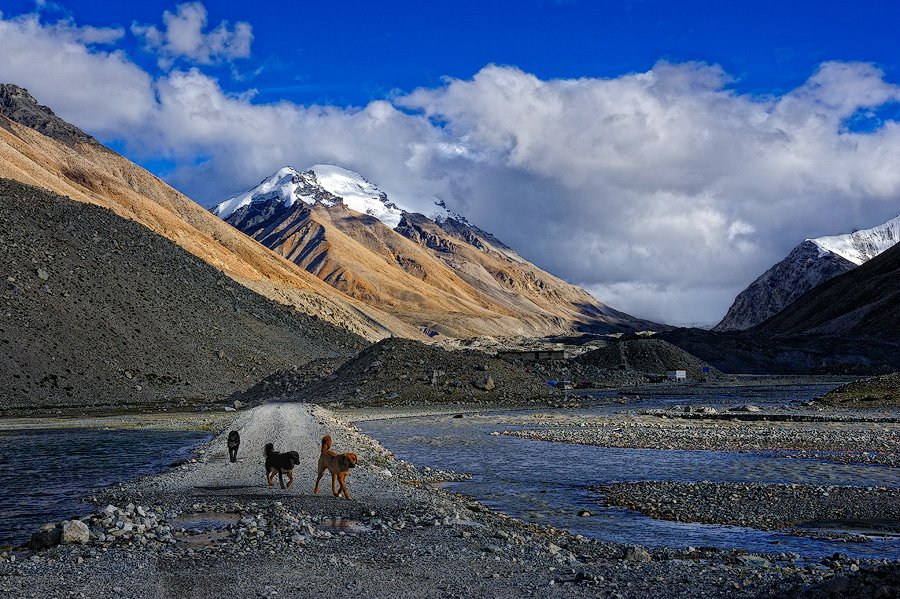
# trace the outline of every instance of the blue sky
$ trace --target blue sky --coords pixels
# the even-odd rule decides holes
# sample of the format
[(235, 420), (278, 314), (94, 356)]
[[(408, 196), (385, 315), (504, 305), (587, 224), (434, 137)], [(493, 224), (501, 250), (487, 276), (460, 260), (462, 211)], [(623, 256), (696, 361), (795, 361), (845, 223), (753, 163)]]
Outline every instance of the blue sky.
[[(734, 78), (737, 90), (763, 94), (784, 92), (805, 81), (820, 62), (831, 60), (875, 62), (893, 79), (897, 81), (900, 53), (896, 27), (900, 21), (900, 3), (888, 0), (793, 2), (774, 1), (724, 2), (720, 0), (572, 1), (533, 0), (481, 1), (413, 1), (263, 2), (207, 1), (210, 23), (246, 21), (253, 25), (253, 56), (235, 63), (246, 80), (236, 81), (230, 76), (230, 66), (212, 70), (226, 89), (241, 90), (251, 86), (259, 90), (258, 102), (285, 99), (304, 104), (362, 105), (396, 91), (438, 85), (444, 76), (468, 78), (488, 63), (512, 65), (543, 78), (611, 77), (646, 70), (662, 58), (675, 62), (701, 61), (719, 64)], [(156, 23), (164, 10), (173, 10), (175, 3), (156, 1), (124, 2), (74, 0), (47, 4), (47, 16), (71, 16), (81, 25), (108, 26), (112, 24)], [(155, 58), (137, 50), (134, 36), (126, 36), (122, 44), (139, 63), (152, 70)], [(33, 1), (13, 0), (0, 3), (6, 16), (34, 11)]]
[(662, 1), (600, 2), (521, 0), (514, 2), (117, 2), (0, 0), (0, 80), (26, 86), (42, 103), (207, 206), (248, 189), (281, 167), (331, 163), (355, 170), (384, 189), (399, 206), (422, 213), (439, 200), (497, 236), (538, 265), (589, 290), (601, 300), (637, 316), (678, 324), (715, 324), (740, 290), (804, 239), (874, 226), (900, 214), (900, 48), (895, 29), (900, 20), (899, 2), (682, 2)]

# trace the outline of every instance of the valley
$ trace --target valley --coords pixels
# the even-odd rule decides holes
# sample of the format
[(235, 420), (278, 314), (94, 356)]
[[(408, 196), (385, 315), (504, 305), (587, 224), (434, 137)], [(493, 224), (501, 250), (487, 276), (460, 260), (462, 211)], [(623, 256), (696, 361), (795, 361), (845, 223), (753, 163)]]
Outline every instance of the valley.
[[(0, 92), (0, 478), (11, 482), (0, 530), (0, 593), (5, 596), (268, 597), (287, 592), (382, 597), (657, 597), (893, 596), (899, 592), (900, 385), (900, 253), (896, 220), (850, 234), (808, 239), (739, 294), (725, 318), (712, 330), (676, 327), (627, 314), (522, 257), (517, 251), (436, 198), (423, 213), (409, 210), (363, 175), (334, 164), (280, 168), (256, 185), (207, 209), (58, 116), (19, 86), (3, 83)], [(352, 500), (312, 491), (323, 435), (359, 459), (348, 475)], [(265, 444), (297, 453), (293, 487), (265, 484)], [(237, 461), (227, 461), (226, 440), (233, 429), (242, 439)]]

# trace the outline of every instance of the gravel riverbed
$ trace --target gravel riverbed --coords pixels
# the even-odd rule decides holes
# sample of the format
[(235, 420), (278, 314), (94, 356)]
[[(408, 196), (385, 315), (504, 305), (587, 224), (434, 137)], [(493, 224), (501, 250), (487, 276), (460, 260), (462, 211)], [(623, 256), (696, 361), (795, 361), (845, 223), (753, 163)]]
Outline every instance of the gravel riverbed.
[[(427, 483), (429, 475), (397, 459), (387, 450), (323, 408), (296, 404), (269, 404), (237, 413), (215, 439), (198, 451), (194, 460), (161, 474), (105, 489), (95, 495), (96, 513), (44, 531), (51, 537), (57, 529), (68, 542), (43, 550), (13, 549), (0, 552), (0, 595), (14, 597), (262, 597), (335, 593), (355, 597), (554, 597), (729, 597), (788, 596), (823, 585), (867, 585), (879, 592), (891, 592), (893, 583), (883, 575), (890, 562), (833, 559), (809, 565), (788, 554), (752, 555), (742, 552), (699, 548), (655, 549), (598, 542), (555, 529), (520, 522)], [(337, 451), (357, 452), (360, 465), (347, 477), (353, 500), (332, 498), (326, 485), (319, 495), (311, 494), (321, 435), (331, 434)], [(286, 490), (265, 485), (261, 446), (273, 441), (278, 450), (300, 452), (294, 485)], [(241, 431), (242, 443), (237, 464), (228, 462), (225, 441), (229, 428)]]
[(830, 422), (825, 424), (813, 422), (780, 422), (683, 419), (669, 418), (662, 420), (653, 416), (620, 416), (557, 420), (553, 427), (502, 431), (503, 434), (529, 439), (589, 445), (670, 450), (771, 451), (777, 451), (796, 458), (827, 459), (840, 462), (877, 463), (893, 466), (900, 466), (900, 423), (876, 423)]
[(835, 523), (853, 524), (859, 527), (890, 532), (900, 532), (900, 489), (880, 487), (857, 487), (828, 485), (788, 484), (643, 481), (600, 485), (594, 488), (605, 504), (637, 510), (652, 517), (675, 521), (733, 525), (772, 530), (808, 525)]

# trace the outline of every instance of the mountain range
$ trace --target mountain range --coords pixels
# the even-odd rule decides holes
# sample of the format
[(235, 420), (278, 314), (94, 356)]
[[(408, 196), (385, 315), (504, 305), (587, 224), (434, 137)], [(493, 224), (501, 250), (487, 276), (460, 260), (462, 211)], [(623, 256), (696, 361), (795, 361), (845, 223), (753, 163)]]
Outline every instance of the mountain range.
[(602, 304), (582, 289), (541, 270), (494, 237), (438, 202), (427, 215), (411, 212), (391, 200), (385, 192), (359, 174), (334, 165), (316, 165), (301, 171), (285, 166), (248, 191), (217, 204), (211, 212), (346, 295), (382, 310), (432, 335), (438, 333), (454, 337), (523, 335), (536, 336), (572, 331), (617, 332), (662, 328), (657, 324), (637, 319)]
[(807, 239), (792, 250), (789, 255), (766, 271), (738, 295), (723, 319), (712, 329), (718, 331), (745, 330), (763, 322), (781, 311), (808, 291), (840, 275), (850, 271), (892, 247), (900, 240), (900, 216), (877, 226), (847, 234)]

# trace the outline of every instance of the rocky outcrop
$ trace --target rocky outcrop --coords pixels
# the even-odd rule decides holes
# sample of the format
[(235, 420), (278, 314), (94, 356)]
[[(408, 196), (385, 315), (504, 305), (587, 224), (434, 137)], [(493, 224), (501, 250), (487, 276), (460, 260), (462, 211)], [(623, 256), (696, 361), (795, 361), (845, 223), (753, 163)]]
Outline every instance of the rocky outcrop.
[(95, 139), (74, 126), (56, 116), (50, 108), (39, 104), (35, 98), (25, 89), (13, 84), (0, 84), (0, 113), (13, 121), (35, 130), (70, 147), (74, 147), (78, 144), (91, 144), (99, 146)]

